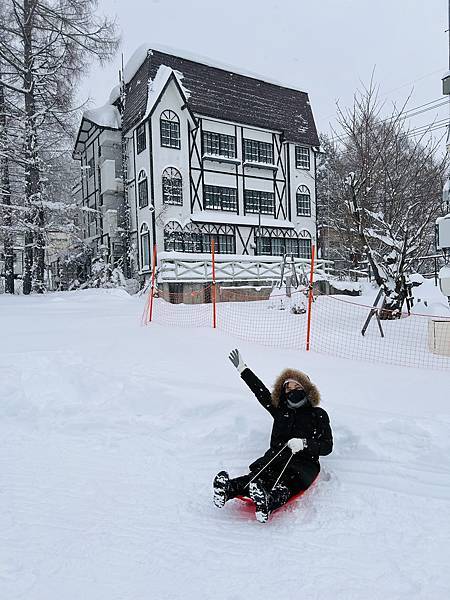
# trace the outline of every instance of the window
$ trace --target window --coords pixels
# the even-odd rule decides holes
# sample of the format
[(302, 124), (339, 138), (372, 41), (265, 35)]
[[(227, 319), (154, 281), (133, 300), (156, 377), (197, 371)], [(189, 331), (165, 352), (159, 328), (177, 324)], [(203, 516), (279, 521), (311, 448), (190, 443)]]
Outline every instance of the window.
[(163, 203), (165, 204), (182, 205), (183, 202), (182, 197), (182, 177), (180, 173), (176, 168), (168, 167), (163, 171), (162, 178), (162, 189)]
[(311, 237), (308, 231), (304, 230), (299, 233), (295, 232), (297, 231), (278, 228), (272, 228), (262, 227), (256, 230), (255, 237), (257, 255), (264, 255), (281, 256), (286, 253), (291, 254), (295, 257), (305, 258), (307, 259), (311, 257)]
[(197, 253), (211, 253), (213, 238), (215, 243), (215, 252), (222, 254), (235, 254), (235, 231), (233, 226), (208, 224), (199, 225), (192, 223), (188, 224), (183, 228), (177, 221), (172, 221), (167, 223), (164, 229), (164, 245), (166, 251), (173, 251)]
[(145, 223), (141, 225), (140, 233), (141, 243), (141, 247), (142, 269), (150, 269), (150, 236), (148, 227)]
[(270, 215), (274, 215), (275, 209), (274, 198), (274, 194), (271, 192), (252, 190), (244, 190), (244, 207), (245, 213), (258, 213)]
[(256, 243), (257, 255), (272, 255), (271, 244), (271, 239), (270, 237), (261, 235), (260, 237), (259, 234), (256, 238)]
[(311, 201), (309, 189), (304, 185), (298, 187), (296, 194), (297, 216), (311, 216)]
[(205, 131), (203, 134), (203, 153), (213, 155), (235, 158), (236, 156), (236, 138), (233, 136), (211, 132)]
[(184, 234), (183, 229), (179, 223), (175, 221), (171, 221), (165, 226), (164, 231), (164, 243), (165, 251), (173, 251), (184, 252), (184, 239), (183, 241)]
[(295, 151), (296, 164), (296, 168), (303, 169), (310, 169), (310, 153), (308, 147), (300, 146), (296, 146)]
[(160, 121), (160, 128), (161, 146), (180, 149), (181, 145), (180, 134), (180, 122), (178, 116), (172, 110), (166, 110), (161, 114)]
[(273, 164), (273, 145), (270, 143), (247, 139), (244, 139), (244, 161), (252, 162), (265, 163)]
[(90, 178), (94, 175), (94, 171), (95, 167), (94, 157), (91, 157), (88, 162), (88, 177)]
[(232, 188), (218, 186), (206, 185), (204, 187), (204, 209), (221, 210), (235, 212), (237, 211), (237, 196), (236, 189)]
[(294, 257), (298, 257), (299, 253), (298, 240), (296, 237), (292, 239), (289, 238), (285, 239), (285, 253), (288, 254), (292, 254)]
[(299, 256), (302, 258), (311, 258), (311, 238), (309, 237), (301, 238), (298, 240), (299, 246)]
[(146, 137), (145, 122), (137, 127), (136, 131), (137, 153), (138, 154), (145, 150), (146, 146)]
[(202, 235), (198, 228), (198, 226), (192, 223), (188, 223), (184, 228), (183, 234), (184, 250), (185, 252), (196, 253), (202, 253)]
[(146, 172), (142, 170), (139, 174), (138, 181), (138, 194), (139, 208), (143, 208), (148, 206), (148, 185)]

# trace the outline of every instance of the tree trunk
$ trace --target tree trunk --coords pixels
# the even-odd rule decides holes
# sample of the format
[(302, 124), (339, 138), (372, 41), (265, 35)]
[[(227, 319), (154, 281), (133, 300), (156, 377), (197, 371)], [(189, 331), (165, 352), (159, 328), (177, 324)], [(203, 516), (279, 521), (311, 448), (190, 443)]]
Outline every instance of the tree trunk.
[(28, 211), (27, 219), (30, 229), (25, 236), (25, 263), (23, 287), (23, 294), (32, 293), (34, 275), (34, 289), (41, 294), (44, 290), (44, 247), (42, 230), (44, 223), (43, 210), (37, 206), (41, 199), (42, 187), (37, 149), (37, 135), (35, 85), (33, 68), (34, 64), (32, 39), (34, 14), (38, 0), (24, 0), (24, 15), (23, 38), (25, 73), (24, 72), (25, 104), (25, 196), (27, 201)]
[(4, 89), (0, 72), (0, 148), (1, 152), (0, 159), (0, 169), (1, 173), (0, 182), (0, 186), (1, 192), (0, 196), (2, 204), (3, 222), (5, 229), (4, 249), (5, 263), (5, 293), (14, 294), (14, 238), (8, 228), (11, 228), (12, 223), (11, 204), (11, 193), (9, 171), (9, 164), (7, 150), (7, 129)]

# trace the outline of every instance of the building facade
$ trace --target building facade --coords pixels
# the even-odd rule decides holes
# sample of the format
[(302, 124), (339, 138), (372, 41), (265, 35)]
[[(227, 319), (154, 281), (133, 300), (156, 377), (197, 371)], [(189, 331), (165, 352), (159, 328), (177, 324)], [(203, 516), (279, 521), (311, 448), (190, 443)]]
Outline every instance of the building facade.
[(106, 247), (115, 261), (124, 251), (124, 232), (127, 236), (128, 257), (133, 275), (148, 278), (152, 268), (152, 248), (156, 245), (159, 262), (172, 258), (209, 258), (213, 239), (218, 258), (271, 257), (276, 260), (286, 252), (307, 260), (316, 239), (316, 158), (319, 142), (309, 101), (306, 93), (158, 50), (141, 47), (124, 70), (121, 95), (115, 88), (106, 107), (84, 113), (74, 152), (81, 165), (81, 182), (77, 192), (78, 203), (84, 207), (84, 236), (99, 249)]

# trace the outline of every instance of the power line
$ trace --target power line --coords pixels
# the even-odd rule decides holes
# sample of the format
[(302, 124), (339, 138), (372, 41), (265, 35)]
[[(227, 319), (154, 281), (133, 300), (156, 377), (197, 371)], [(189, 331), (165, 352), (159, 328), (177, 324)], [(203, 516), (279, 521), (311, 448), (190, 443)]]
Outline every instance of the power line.
[[(437, 106), (433, 106), (410, 115), (403, 113), (399, 116), (398, 120), (402, 121), (413, 117), (438, 107), (450, 104), (447, 99)], [(418, 127), (417, 129), (425, 128), (425, 130), (429, 127), (431, 127), (439, 123), (446, 122), (449, 120), (447, 118), (432, 122)], [(331, 142), (338, 141), (342, 141), (349, 137), (348, 135), (343, 135), (339, 136), (335, 136), (329, 139)], [(380, 119), (380, 123), (386, 123), (396, 119), (395, 115), (385, 119), (381, 120)], [(405, 131), (405, 134), (409, 134), (410, 132), (416, 130)], [(421, 106), (411, 109), (412, 110), (417, 110)]]

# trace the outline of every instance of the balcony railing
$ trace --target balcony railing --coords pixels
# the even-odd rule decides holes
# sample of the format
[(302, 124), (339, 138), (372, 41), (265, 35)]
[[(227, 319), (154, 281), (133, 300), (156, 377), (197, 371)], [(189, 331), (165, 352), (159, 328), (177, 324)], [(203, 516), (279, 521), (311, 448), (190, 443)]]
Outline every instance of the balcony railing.
[[(279, 280), (281, 276), (283, 261), (281, 257), (226, 255), (217, 255), (215, 267), (216, 281), (228, 282), (233, 281), (262, 281)], [(212, 263), (211, 256), (198, 254), (190, 255), (173, 252), (158, 253), (158, 282), (203, 282), (212, 280)], [(310, 259), (295, 258), (294, 263), (298, 275), (305, 274), (309, 275)], [(316, 261), (315, 270), (329, 272), (332, 268), (333, 262), (320, 259)]]

